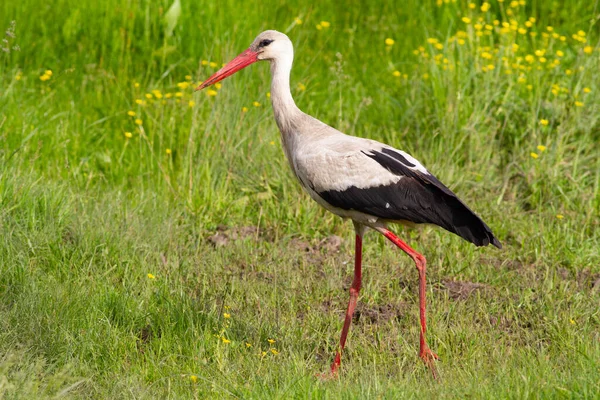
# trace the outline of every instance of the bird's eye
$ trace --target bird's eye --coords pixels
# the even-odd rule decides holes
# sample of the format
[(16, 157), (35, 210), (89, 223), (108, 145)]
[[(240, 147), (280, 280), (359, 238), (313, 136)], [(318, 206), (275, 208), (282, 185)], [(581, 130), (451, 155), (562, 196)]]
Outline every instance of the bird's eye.
[(274, 40), (269, 39), (265, 39), (260, 42), (258, 47), (260, 48), (265, 47), (272, 43)]

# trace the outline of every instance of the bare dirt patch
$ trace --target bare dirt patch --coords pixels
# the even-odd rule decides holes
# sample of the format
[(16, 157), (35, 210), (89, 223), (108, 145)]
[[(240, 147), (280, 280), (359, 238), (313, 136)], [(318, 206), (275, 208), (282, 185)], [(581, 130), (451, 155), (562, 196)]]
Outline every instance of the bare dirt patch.
[(258, 239), (261, 236), (262, 232), (259, 227), (255, 226), (229, 227), (222, 225), (217, 227), (217, 232), (213, 235), (209, 236), (207, 239), (210, 243), (216, 247), (223, 247), (228, 245), (232, 241), (237, 240), (244, 239), (249, 237)]
[(491, 289), (490, 286), (482, 283), (471, 282), (465, 281), (457, 281), (448, 279), (442, 280), (442, 286), (448, 293), (450, 298), (456, 300), (465, 300), (469, 298), (472, 294), (478, 291), (487, 291)]

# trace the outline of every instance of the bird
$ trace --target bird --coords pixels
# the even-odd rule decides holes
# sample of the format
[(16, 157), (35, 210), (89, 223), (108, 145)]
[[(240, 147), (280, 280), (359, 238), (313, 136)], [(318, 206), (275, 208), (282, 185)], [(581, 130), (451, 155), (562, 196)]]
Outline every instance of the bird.
[(347, 135), (300, 110), (293, 99), (290, 89), (290, 74), (294, 58), (294, 46), (286, 34), (273, 30), (268, 30), (259, 34), (248, 48), (199, 85), (196, 90), (204, 89), (259, 61), (270, 62), (271, 80), (270, 95), (275, 120), (281, 134), (282, 147), (291, 169), (302, 187), (313, 200), (330, 212), (353, 222), (355, 234), (354, 278), (349, 291), (349, 300), (339, 343), (334, 359), (326, 376), (337, 376), (361, 286), (363, 236), (368, 229), (379, 232), (410, 257), (416, 266), (419, 282), (418, 288), (420, 329), (419, 340), (419, 356), (431, 372), (434, 379), (438, 379), (436, 364), (438, 357), (429, 347), (426, 340), (426, 258), (391, 231), (388, 225), (395, 223), (412, 226), (419, 224), (436, 225), (478, 246), (492, 245), (500, 249), (501, 244), (486, 223), (478, 216), (454, 193), (425, 168), (419, 161), (407, 153), (375, 140)]

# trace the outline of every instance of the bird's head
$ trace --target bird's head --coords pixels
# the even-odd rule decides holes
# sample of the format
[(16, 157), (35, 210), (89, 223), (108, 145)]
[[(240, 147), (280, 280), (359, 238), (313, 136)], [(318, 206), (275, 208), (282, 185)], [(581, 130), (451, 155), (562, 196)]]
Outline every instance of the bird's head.
[(259, 34), (252, 43), (250, 47), (236, 57), (196, 88), (196, 90), (201, 90), (220, 81), (242, 69), (258, 61), (268, 60), (273, 61), (284, 58), (289, 59), (293, 59), (293, 46), (288, 36), (280, 32), (273, 30), (268, 30)]

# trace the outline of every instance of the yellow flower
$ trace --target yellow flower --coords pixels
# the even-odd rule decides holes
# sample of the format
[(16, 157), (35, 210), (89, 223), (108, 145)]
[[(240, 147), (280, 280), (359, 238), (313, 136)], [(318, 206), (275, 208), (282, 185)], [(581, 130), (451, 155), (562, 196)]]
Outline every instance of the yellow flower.
[(209, 66), (212, 68), (216, 68), (217, 67), (217, 63), (215, 62), (209, 62)]
[(519, 2), (517, 1), (511, 1), (510, 6), (510, 7), (515, 8), (517, 8), (519, 6)]
[(191, 100), (188, 102), (188, 106), (190, 107), (194, 107), (196, 103), (194, 102), (196, 101)]
[(146, 93), (145, 96), (147, 99), (152, 99), (153, 97), (154, 96), (150, 93)]
[(577, 36), (578, 35), (582, 37), (585, 37), (586, 36), (586, 32), (582, 30), (580, 30), (577, 32)]
[(135, 103), (139, 105), (143, 105), (144, 103), (145, 102), (141, 99), (137, 99), (136, 98)]
[(149, 279), (155, 279), (155, 275), (154, 275), (150, 273), (148, 273), (147, 276)]
[(574, 319), (570, 319), (569, 322), (573, 325), (577, 324), (576, 323)]
[(583, 107), (584, 105), (584, 103), (580, 101), (575, 101), (575, 106), (579, 107)]
[(480, 8), (482, 12), (486, 12), (491, 8), (490, 3), (486, 2), (484, 2), (481, 6), (481, 8)]
[(197, 383), (198, 379), (199, 378), (195, 375), (192, 375), (191, 374), (190, 379), (192, 382), (193, 383)]
[(558, 57), (562, 57), (564, 56), (564, 52), (560, 50), (558, 50), (557, 49), (556, 54)]
[(469, 3), (468, 6), (470, 9), (474, 9), (476, 8), (476, 4), (472, 3)]
[(298, 17), (296, 17), (294, 21), (297, 25), (301, 25), (303, 21)]
[(228, 344), (232, 342), (224, 337), (221, 337), (223, 343), (226, 344)]
[(189, 87), (189, 82), (180, 82), (176, 84), (178, 85), (177, 86), (181, 89), (183, 90)]
[(534, 56), (533, 56), (529, 54), (525, 56), (525, 60), (529, 63), (533, 63), (535, 60)]
[(540, 63), (544, 63), (548, 60), (544, 57), (540, 57), (539, 59)]
[(519, 34), (521, 34), (525, 35), (527, 32), (528, 31), (524, 28), (519, 28), (518, 30)]
[(547, 148), (546, 146), (542, 145), (538, 145), (537, 148), (540, 152), (544, 152)]
[(268, 343), (273, 344), (277, 341), (273, 339), (268, 339)]
[(434, 46), (436, 49), (441, 50), (445, 47), (440, 43), (436, 43)]
[(565, 216), (561, 214), (557, 214), (556, 217), (557, 219), (562, 220), (564, 217)]
[(302, 83), (298, 83), (298, 85), (297, 86), (300, 91), (304, 91), (306, 90), (306, 86)]
[(590, 93), (591, 91), (592, 90), (588, 87), (584, 87), (583, 90), (584, 93)]
[(584, 53), (588, 54), (592, 54), (593, 50), (593, 47), (591, 46), (586, 46), (586, 48), (585, 46), (583, 50), (584, 52)]
[(396, 43), (395, 42), (392, 38), (386, 38), (385, 40), (385, 44), (388, 46), (392, 46)]
[(129, 139), (129, 138), (133, 138), (131, 137), (133, 136), (131, 132), (124, 132), (125, 137)]
[(392, 73), (394, 75), (392, 76), (398, 77), (402, 76), (401, 75), (400, 71), (397, 70)]
[(165, 151), (167, 155), (171, 155), (172, 154), (172, 150), (169, 148), (168, 147)]
[(260, 107), (261, 105), (259, 102), (255, 101), (253, 103), (254, 108), (255, 107)]
[(214, 86), (218, 91), (222, 86), (222, 84), (218, 82), (214, 84)]
[(20, 71), (15, 75), (15, 79), (17, 80), (21, 80), (22, 78), (22, 74)]
[(213, 97), (217, 95), (219, 93), (215, 90), (210, 89), (205, 93), (209, 96)]
[(329, 28), (330, 26), (330, 22), (326, 21), (321, 21), (320, 23), (323, 28)]
[(223, 314), (224, 318), (228, 319), (231, 318), (231, 314), (227, 313), (225, 313)]
[(209, 65), (209, 61), (205, 60), (202, 60), (201, 63), (202, 66), (206, 66)]
[(242, 107), (242, 112), (248, 112), (248, 108), (246, 107)]
[(161, 99), (163, 96), (161, 92), (157, 90), (153, 91), (154, 95), (157, 99)]
[(39, 79), (42, 81), (46, 81), (50, 79), (50, 76), (45, 74), (41, 75)]
[(550, 123), (549, 122), (547, 119), (542, 119), (539, 121), (541, 125), (546, 126)]
[(190, 75), (185, 75), (185, 79), (189, 81), (192, 80), (192, 76)]
[(572, 70), (568, 69), (565, 71), (566, 76), (567, 75), (571, 75), (572, 74)]
[(140, 86), (141, 85), (137, 82), (135, 82), (134, 85), (135, 88), (139, 88)]
[(537, 159), (539, 157), (537, 153), (531, 152), (530, 155), (532, 158)]
[(275, 141), (270, 141), (269, 144), (271, 145), (275, 145)]
[(470, 24), (471, 22), (471, 18), (467, 17), (463, 17), (462, 20), (465, 24)]
[(252, 347), (252, 344), (248, 342), (245, 343), (245, 344), (247, 348), (248, 348)]
[(322, 30), (322, 28), (321, 24), (317, 24), (316, 27), (317, 30)]
[(44, 73), (44, 74), (50, 76), (50, 78), (53, 74), (52, 70), (46, 70)]
[(271, 93), (269, 92), (267, 92), (266, 95), (267, 98), (270, 98), (271, 97)]
[(183, 93), (181, 92), (176, 92), (175, 95), (177, 97), (183, 97)]
[(523, 24), (525, 24), (525, 26), (529, 28), (533, 26), (533, 23), (531, 21), (527, 21)]
[(128, 115), (132, 117), (136, 115), (136, 114), (135, 112), (130, 110), (130, 111), (127, 112)]
[(144, 124), (143, 123), (143, 122), (142, 120), (138, 118), (139, 119), (135, 119), (135, 124), (140, 125)]
[(170, 93), (166, 93), (165, 96), (168, 100), (170, 98), (174, 95), (173, 94), (169, 92)]
[(270, 350), (272, 354), (277, 355), (279, 354), (279, 351), (275, 350), (277, 349), (271, 348)]

